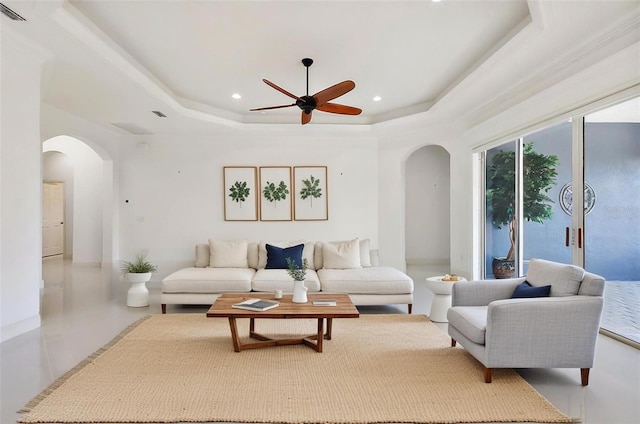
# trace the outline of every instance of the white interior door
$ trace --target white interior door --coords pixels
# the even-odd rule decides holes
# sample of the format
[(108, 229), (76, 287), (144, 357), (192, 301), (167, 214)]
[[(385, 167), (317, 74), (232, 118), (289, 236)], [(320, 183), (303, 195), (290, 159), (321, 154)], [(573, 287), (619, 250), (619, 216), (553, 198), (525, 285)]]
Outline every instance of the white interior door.
[(43, 257), (63, 254), (64, 226), (64, 183), (49, 183), (45, 182), (43, 185), (43, 221), (42, 225), (43, 231)]

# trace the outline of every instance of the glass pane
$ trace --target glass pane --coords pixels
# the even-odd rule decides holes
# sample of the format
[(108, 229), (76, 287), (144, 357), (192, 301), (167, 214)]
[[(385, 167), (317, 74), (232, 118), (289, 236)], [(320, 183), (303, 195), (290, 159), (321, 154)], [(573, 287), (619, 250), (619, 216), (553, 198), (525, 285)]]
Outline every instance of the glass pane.
[(506, 278), (512, 275), (514, 268), (514, 254), (515, 246), (512, 246), (509, 227), (515, 212), (516, 205), (515, 194), (516, 183), (515, 174), (515, 154), (517, 141), (513, 141), (487, 151), (485, 156), (486, 176), (485, 186), (486, 190), (485, 244), (485, 278)]
[(591, 191), (585, 217), (585, 269), (605, 277), (605, 305), (601, 323), (603, 328), (640, 343), (640, 100), (636, 99), (590, 115), (585, 118), (585, 182)]
[(571, 217), (572, 139), (572, 122), (565, 122), (524, 137), (523, 160), (524, 177), (523, 182), (523, 257), (524, 275), (526, 273), (530, 259), (535, 258), (545, 259), (563, 263), (572, 263), (571, 245), (566, 246), (566, 229), (572, 226)]

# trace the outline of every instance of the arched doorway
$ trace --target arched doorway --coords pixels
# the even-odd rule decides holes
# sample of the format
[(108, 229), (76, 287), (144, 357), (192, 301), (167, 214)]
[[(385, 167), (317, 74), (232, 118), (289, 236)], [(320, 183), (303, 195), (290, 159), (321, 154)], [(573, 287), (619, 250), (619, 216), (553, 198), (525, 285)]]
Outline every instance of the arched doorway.
[(113, 190), (113, 164), (109, 155), (101, 149), (86, 142), (70, 136), (57, 136), (43, 142), (43, 178), (55, 174), (54, 166), (60, 165), (61, 153), (71, 170), (60, 173), (65, 180), (67, 210), (71, 206), (69, 213), (66, 217), (65, 239), (70, 246), (64, 253), (72, 257), (74, 263), (92, 264), (99, 265), (113, 262), (114, 231)]
[(405, 174), (405, 243), (406, 261), (408, 266), (413, 265), (432, 269), (436, 272), (443, 270), (449, 273), (450, 267), (450, 155), (443, 147), (434, 145), (420, 147), (410, 155), (406, 161)]

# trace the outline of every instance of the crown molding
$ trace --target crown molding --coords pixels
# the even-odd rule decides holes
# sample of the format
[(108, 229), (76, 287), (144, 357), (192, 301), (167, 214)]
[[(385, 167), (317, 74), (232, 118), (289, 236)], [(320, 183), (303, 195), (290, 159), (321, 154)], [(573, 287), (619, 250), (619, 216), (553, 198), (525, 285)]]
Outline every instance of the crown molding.
[(467, 115), (467, 127), (473, 127), (524, 101), (579, 72), (584, 69), (626, 48), (640, 40), (640, 10), (621, 19), (598, 34), (584, 41), (580, 46), (518, 84), (506, 90), (486, 103), (480, 105)]
[(175, 95), (172, 91), (135, 59), (118, 45), (74, 7), (68, 3), (60, 7), (51, 13), (51, 19), (65, 31), (82, 43), (103, 60), (157, 100), (167, 105), (175, 113), (185, 117), (201, 120), (232, 127), (237, 127), (241, 125), (236, 119), (218, 116), (210, 111), (200, 109), (200, 105), (190, 101), (191, 107), (185, 106), (184, 100)]

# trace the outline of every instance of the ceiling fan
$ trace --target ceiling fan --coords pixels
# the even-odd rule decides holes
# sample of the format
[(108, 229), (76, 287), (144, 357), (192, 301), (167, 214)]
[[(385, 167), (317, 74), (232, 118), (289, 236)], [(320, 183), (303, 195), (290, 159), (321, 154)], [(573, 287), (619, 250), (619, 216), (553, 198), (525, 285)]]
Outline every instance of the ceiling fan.
[(358, 108), (335, 103), (329, 101), (345, 94), (355, 88), (355, 84), (352, 80), (347, 80), (334, 85), (309, 96), (309, 67), (313, 64), (313, 60), (309, 58), (305, 58), (301, 61), (306, 68), (307, 95), (299, 97), (287, 91), (266, 79), (262, 79), (267, 85), (296, 100), (296, 102), (291, 104), (250, 109), (250, 111), (257, 111), (282, 108), (297, 106), (302, 110), (301, 119), (302, 125), (309, 123), (311, 119), (313, 110), (316, 109), (325, 112), (349, 115), (358, 115), (363, 111)]

